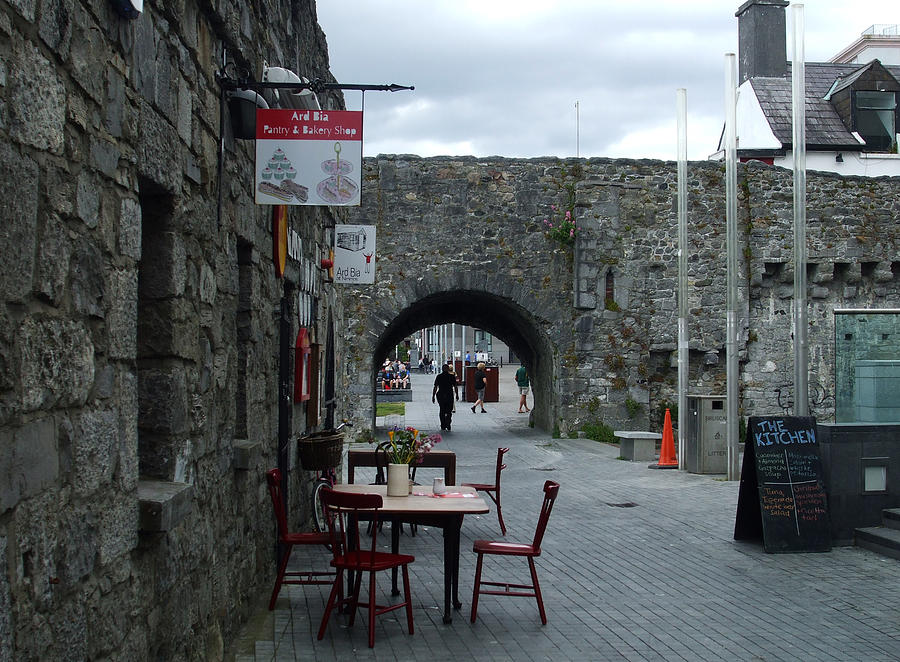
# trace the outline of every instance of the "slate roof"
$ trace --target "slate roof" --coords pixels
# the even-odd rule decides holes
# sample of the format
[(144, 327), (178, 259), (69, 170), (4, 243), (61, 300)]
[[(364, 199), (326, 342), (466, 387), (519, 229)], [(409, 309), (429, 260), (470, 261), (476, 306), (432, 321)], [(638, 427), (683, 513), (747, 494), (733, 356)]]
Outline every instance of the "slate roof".
[[(806, 91), (806, 144), (808, 150), (821, 149), (861, 149), (861, 145), (851, 134), (830, 102), (824, 98), (839, 77), (847, 77), (868, 66), (858, 64), (814, 63), (808, 61), (805, 65)], [(789, 62), (787, 76), (783, 78), (773, 78), (757, 77), (749, 80), (775, 136), (786, 148), (793, 144), (792, 132), (791, 70)], [(900, 81), (900, 66), (885, 65), (885, 69)]]
[(872, 69), (877, 62), (874, 60), (859, 68), (852, 73), (836, 80), (825, 96), (829, 98), (839, 91), (852, 87), (854, 83), (871, 69)]

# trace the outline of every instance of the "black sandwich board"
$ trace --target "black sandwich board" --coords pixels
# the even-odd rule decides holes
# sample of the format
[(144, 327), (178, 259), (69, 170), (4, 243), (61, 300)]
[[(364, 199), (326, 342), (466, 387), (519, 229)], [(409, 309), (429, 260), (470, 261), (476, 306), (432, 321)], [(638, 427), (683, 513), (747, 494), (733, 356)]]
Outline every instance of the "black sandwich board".
[(762, 539), (767, 553), (830, 551), (830, 527), (814, 417), (765, 416), (750, 418), (748, 422), (734, 534), (735, 540)]

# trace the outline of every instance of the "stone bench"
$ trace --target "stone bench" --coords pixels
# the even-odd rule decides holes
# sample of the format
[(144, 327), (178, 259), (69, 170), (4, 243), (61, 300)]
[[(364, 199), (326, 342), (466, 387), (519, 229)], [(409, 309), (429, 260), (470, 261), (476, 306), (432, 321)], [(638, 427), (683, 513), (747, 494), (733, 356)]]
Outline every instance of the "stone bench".
[(377, 387), (376, 390), (376, 402), (412, 402), (412, 389), (387, 389), (387, 390)]
[(651, 461), (656, 459), (656, 442), (662, 438), (662, 434), (642, 431), (614, 431), (614, 435), (620, 442), (621, 458), (631, 461)]

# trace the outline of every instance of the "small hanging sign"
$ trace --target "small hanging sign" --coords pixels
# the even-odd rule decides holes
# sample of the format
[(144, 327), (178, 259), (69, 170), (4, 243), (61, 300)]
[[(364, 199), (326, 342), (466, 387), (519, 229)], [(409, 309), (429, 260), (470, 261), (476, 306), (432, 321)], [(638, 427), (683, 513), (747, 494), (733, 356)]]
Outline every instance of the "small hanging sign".
[(256, 117), (256, 159), (255, 202), (259, 204), (280, 205), (356, 206), (360, 204), (360, 181), (362, 158), (362, 132), (363, 120), (361, 111), (342, 111), (258, 109)]
[(345, 284), (373, 284), (375, 273), (375, 244), (376, 230), (375, 226), (353, 225), (336, 225), (335, 230), (334, 263), (334, 282)]

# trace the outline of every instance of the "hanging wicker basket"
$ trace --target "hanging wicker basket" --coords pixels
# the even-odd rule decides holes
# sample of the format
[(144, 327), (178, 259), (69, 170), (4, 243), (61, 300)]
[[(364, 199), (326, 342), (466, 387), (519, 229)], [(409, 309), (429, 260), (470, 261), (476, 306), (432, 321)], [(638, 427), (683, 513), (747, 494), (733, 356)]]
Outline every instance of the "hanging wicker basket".
[(343, 444), (343, 435), (329, 430), (298, 438), (298, 449), (300, 462), (303, 469), (311, 471), (321, 471), (339, 466), (342, 458)]

